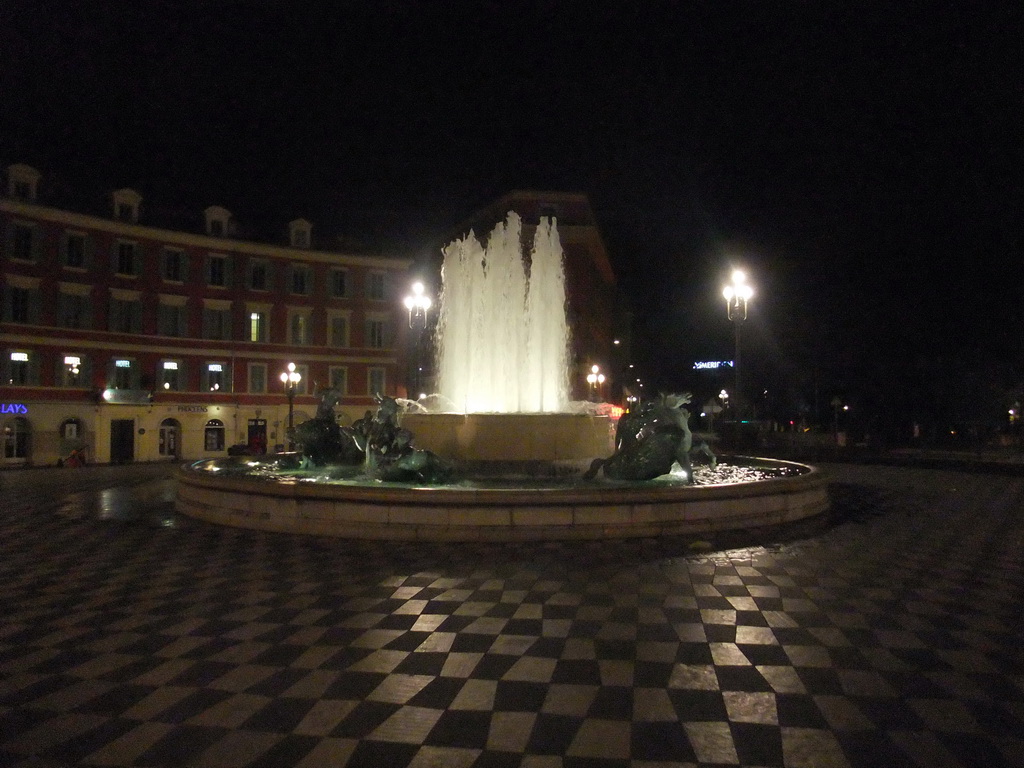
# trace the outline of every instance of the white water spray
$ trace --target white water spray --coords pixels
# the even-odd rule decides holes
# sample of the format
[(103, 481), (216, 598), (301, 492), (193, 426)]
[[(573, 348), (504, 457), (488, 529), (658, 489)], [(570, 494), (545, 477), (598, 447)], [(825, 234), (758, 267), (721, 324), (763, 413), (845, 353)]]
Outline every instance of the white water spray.
[(569, 404), (569, 342), (562, 249), (554, 219), (542, 218), (535, 232), (528, 270), (523, 257), (521, 219), (510, 211), (505, 222), (494, 228), (484, 249), (473, 233), (448, 245), (443, 252), (441, 308), (437, 325), (438, 391), (464, 413), (565, 412)]

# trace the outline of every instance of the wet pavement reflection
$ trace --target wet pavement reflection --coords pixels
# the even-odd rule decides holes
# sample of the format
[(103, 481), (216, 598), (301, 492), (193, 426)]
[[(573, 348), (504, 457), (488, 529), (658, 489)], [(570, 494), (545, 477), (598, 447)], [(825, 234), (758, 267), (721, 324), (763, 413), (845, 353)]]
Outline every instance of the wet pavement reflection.
[(604, 542), (465, 544), (358, 542), (218, 527), (175, 515), (172, 465), (0, 472), (0, 766), (456, 766), (468, 768), (527, 766), (666, 768), (684, 765), (814, 766), (1021, 766), (1024, 757), (1024, 480), (947, 471), (847, 466), (830, 467), (832, 510), (814, 521), (779, 529)]

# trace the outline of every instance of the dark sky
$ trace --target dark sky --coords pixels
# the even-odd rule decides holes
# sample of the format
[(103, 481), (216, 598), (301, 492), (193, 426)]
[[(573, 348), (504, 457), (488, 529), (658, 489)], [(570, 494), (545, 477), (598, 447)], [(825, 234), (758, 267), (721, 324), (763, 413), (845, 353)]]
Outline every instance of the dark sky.
[(1021, 353), (1021, 233), (1024, 169), (1020, 3), (742, 3), (394, 2), (36, 2), (7, 0), (0, 7), (0, 161), (34, 163), (63, 197), (87, 202), (118, 186), (138, 187), (151, 207), (192, 210), (223, 203), (246, 225), (277, 232), (297, 214), (372, 247), (413, 255), (476, 207), (515, 187), (586, 191), (597, 210), (622, 287), (638, 312), (637, 360), (667, 385), (686, 386), (693, 358), (731, 356), (731, 338), (718, 294), (731, 262), (747, 266), (758, 289), (749, 334), (753, 358), (783, 377), (812, 365), (828, 372), (829, 388), (857, 389), (903, 363), (952, 357), (998, 363), (998, 376), (1024, 381)]

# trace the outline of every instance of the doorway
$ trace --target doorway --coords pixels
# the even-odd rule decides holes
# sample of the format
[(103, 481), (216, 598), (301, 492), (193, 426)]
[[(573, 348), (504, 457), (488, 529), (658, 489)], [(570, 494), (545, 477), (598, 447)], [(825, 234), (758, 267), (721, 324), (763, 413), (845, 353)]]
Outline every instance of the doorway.
[(159, 427), (158, 442), (158, 450), (159, 456), (163, 458), (174, 459), (179, 458), (181, 429), (180, 424), (177, 420), (169, 418), (162, 421)]
[(134, 419), (111, 419), (110, 458), (111, 464), (120, 464), (129, 463), (134, 460), (134, 442), (135, 424)]
[(27, 419), (19, 416), (7, 420), (3, 427), (3, 458), (7, 461), (13, 463), (26, 463), (29, 456), (30, 434), (29, 423)]
[(251, 451), (255, 454), (265, 454), (267, 450), (267, 419), (248, 419), (247, 443)]

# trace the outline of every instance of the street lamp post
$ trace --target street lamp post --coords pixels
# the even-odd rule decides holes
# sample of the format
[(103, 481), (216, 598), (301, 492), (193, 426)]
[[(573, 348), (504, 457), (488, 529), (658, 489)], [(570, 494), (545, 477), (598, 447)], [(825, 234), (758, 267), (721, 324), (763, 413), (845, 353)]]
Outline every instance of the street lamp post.
[(288, 399), (288, 440), (289, 450), (293, 451), (295, 447), (293, 430), (294, 424), (294, 400), (296, 392), (296, 388), (301, 379), (301, 375), (296, 370), (296, 366), (293, 362), (289, 362), (287, 366), (287, 371), (280, 374), (280, 379), (284, 386), (286, 395)]
[(595, 364), (591, 367), (591, 372), (587, 375), (586, 380), (590, 386), (592, 402), (597, 402), (600, 394), (600, 390), (605, 380), (605, 375), (600, 372), (599, 366)]
[(422, 338), (427, 325), (428, 314), (432, 304), (430, 297), (426, 295), (424, 284), (418, 281), (411, 286), (411, 294), (406, 296), (403, 303), (408, 313), (409, 328), (412, 329), (411, 344), (411, 365), (412, 369), (410, 398), (414, 399), (418, 398), (421, 385), (421, 354)]
[(747, 318), (747, 303), (753, 295), (753, 289), (746, 281), (746, 274), (741, 270), (737, 269), (732, 271), (731, 284), (725, 286), (722, 293), (726, 301), (727, 317), (734, 325), (735, 332), (734, 383), (733, 402), (735, 419), (739, 417), (742, 400), (741, 383), (741, 330), (742, 324)]

